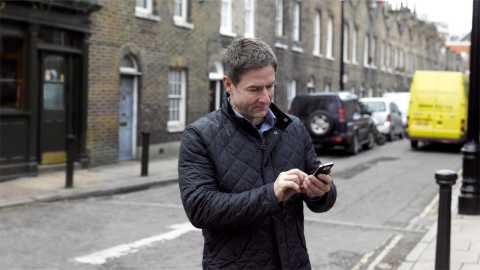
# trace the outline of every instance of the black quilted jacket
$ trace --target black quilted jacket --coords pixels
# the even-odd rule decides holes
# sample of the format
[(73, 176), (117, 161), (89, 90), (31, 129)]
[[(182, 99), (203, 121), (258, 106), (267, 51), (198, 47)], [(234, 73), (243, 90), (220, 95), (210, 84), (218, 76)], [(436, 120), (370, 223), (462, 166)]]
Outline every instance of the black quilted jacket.
[(272, 104), (271, 108), (277, 119), (275, 127), (266, 133), (263, 139), (252, 125), (244, 119), (235, 116), (229, 102), (225, 102), (221, 110), (213, 112), (191, 124), (184, 132), (179, 156), (179, 182), (182, 200), (187, 215), (193, 225), (203, 230), (204, 239), (203, 262), (203, 269), (311, 269), (304, 236), (303, 201), (313, 212), (324, 212), (332, 207), (336, 199), (336, 190), (334, 185), (330, 192), (318, 199), (309, 199), (298, 193), (283, 204), (278, 203), (274, 194), (273, 184), (280, 172), (296, 168), (311, 174), (319, 164), (308, 134), (302, 123), (296, 117), (290, 117), (283, 113)]

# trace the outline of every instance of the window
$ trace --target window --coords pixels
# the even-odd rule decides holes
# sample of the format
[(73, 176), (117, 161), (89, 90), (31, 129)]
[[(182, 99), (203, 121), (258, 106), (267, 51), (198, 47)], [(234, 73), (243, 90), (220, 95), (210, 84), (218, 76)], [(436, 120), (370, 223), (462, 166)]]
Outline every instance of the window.
[(357, 31), (358, 31), (354, 26), (352, 34), (352, 62), (354, 63), (358, 63), (357, 58)]
[(344, 35), (343, 40), (343, 58), (344, 62), (349, 62), (349, 57), (348, 59), (349, 51), (349, 28), (348, 24), (344, 24), (343, 35)]
[(326, 92), (330, 92), (332, 87), (330, 82), (326, 82), (324, 86), (324, 91)]
[(293, 24), (292, 28), (293, 32), (292, 31), (293, 40), (298, 42), (301, 38), (300, 19), (301, 21), (300, 15), (301, 17), (300, 11), (301, 13), (301, 6), (300, 2), (296, 2), (294, 3), (293, 12)]
[(313, 54), (316, 55), (321, 55), (321, 15), (320, 11), (317, 11), (315, 16), (314, 27), (314, 45)]
[(26, 100), (24, 87), (23, 56), (23, 40), (20, 38), (4, 36), (0, 39), (2, 50), (0, 50), (0, 111), (23, 111), (25, 108), (25, 102)]
[(392, 70), (393, 66), (393, 58), (394, 53), (393, 48), (391, 44), (389, 44), (388, 47), (388, 55), (387, 64), (389, 68), (390, 72)]
[(399, 67), (401, 70), (404, 66), (404, 54), (402, 49), (399, 49)]
[(377, 38), (375, 37), (373, 37), (373, 39), (370, 45), (371, 45), (371, 50), (369, 50), (370, 58), (371, 59), (369, 63), (371, 66), (376, 67), (376, 53), (377, 47), (376, 49)]
[(382, 63), (382, 69), (386, 70), (387, 65), (386, 61), (386, 57), (387, 43), (385, 42), (383, 42), (381, 49), (381, 50), (380, 54), (381, 52), (380, 60)]
[(168, 75), (168, 115), (168, 120), (167, 127), (168, 131), (172, 132), (176, 132), (184, 130), (185, 125), (185, 114), (186, 106), (185, 108), (186, 90), (186, 70), (171, 70)]
[(152, 1), (154, 0), (136, 0), (136, 8), (135, 10), (137, 14), (145, 15), (152, 14), (153, 9), (153, 5)]
[(398, 52), (397, 48), (393, 47), (394, 59), (393, 64), (394, 62), (394, 69), (397, 69), (399, 65), (398, 64)]
[(283, 0), (276, 0), (276, 4), (275, 9), (276, 7), (275, 20), (275, 33), (277, 37), (279, 37), (283, 36), (284, 32), (283, 34)]
[(191, 22), (191, 14), (190, 0), (175, 0), (174, 17), (173, 16), (174, 22), (177, 26), (179, 26), (184, 27), (192, 29), (193, 25), (188, 22)]
[(370, 62), (369, 55), (369, 48), (370, 44), (369, 37), (367, 34), (364, 39), (364, 66), (367, 67), (368, 67)]
[(288, 84), (287, 91), (287, 107), (289, 108), (293, 99), (295, 98), (296, 94), (296, 90), (297, 82), (295, 80), (291, 80)]
[(383, 59), (384, 67), (385, 70), (388, 70), (388, 54), (389, 46), (387, 42), (385, 42), (384, 45)]
[(221, 0), (221, 20), (220, 33), (226, 35), (230, 36), (234, 36), (232, 29), (232, 0)]
[(316, 92), (315, 85), (315, 80), (312, 76), (307, 83), (307, 85), (306, 85), (308, 93), (314, 93)]
[(255, 1), (253, 0), (245, 0), (245, 36), (248, 37), (254, 37), (255, 27)]
[(326, 56), (329, 58), (333, 59), (333, 40), (334, 36), (333, 31), (333, 18), (330, 16), (328, 20), (327, 29), (327, 45)]

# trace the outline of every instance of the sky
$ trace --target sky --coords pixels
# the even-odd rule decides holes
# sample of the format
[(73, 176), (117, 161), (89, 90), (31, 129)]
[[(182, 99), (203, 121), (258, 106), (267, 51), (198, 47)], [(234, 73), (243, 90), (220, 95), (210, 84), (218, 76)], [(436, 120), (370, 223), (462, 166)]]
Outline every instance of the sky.
[(403, 2), (404, 6), (408, 6), (413, 10), (414, 7), (418, 17), (422, 19), (424, 15), (429, 21), (440, 22), (445, 22), (448, 26), (448, 32), (453, 35), (461, 36), (470, 32), (471, 31), (473, 2), (474, 0), (386, 0), (394, 6), (399, 6)]

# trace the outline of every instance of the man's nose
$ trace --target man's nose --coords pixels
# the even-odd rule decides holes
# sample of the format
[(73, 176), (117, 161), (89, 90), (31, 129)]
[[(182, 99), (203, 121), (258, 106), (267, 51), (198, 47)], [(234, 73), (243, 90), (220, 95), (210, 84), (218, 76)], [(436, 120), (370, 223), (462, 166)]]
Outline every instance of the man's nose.
[(267, 87), (262, 87), (262, 92), (261, 90), (259, 99), (264, 102), (269, 102), (271, 98), (271, 90)]

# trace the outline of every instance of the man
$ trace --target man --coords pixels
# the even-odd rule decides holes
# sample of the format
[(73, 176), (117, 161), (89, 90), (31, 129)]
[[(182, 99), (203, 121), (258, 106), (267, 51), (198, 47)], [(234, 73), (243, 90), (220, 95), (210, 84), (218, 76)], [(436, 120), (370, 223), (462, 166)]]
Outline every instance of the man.
[(277, 61), (272, 49), (264, 42), (254, 39), (243, 38), (233, 42), (227, 49), (224, 55), (225, 76), (224, 83), (228, 98), (221, 109), (210, 113), (190, 125), (184, 132), (179, 157), (179, 183), (182, 200), (186, 213), (193, 225), (202, 229), (204, 238), (203, 269), (311, 269), (304, 236), (303, 201), (314, 212), (329, 211), (336, 199), (336, 189), (329, 175), (309, 176), (319, 165), (308, 133), (298, 118), (284, 114), (272, 102)]

